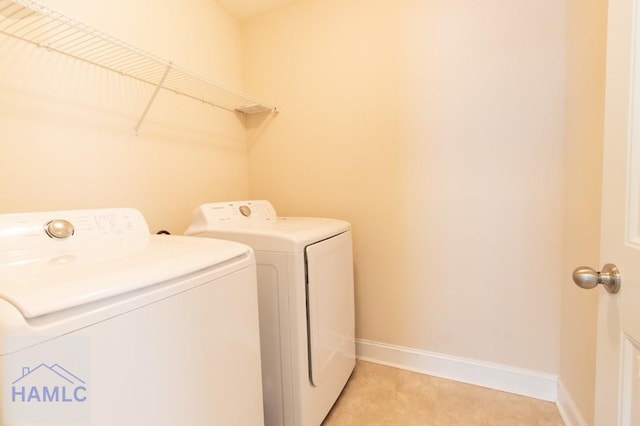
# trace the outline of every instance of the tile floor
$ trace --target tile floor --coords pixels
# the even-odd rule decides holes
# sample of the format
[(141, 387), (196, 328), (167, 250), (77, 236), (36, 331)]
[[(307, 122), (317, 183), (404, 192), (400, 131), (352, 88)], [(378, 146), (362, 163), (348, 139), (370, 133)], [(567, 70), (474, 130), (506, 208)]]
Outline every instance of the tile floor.
[(502, 426), (563, 426), (564, 424), (554, 403), (534, 399), (393, 368), (362, 361), (358, 361), (354, 372), (344, 391), (321, 426)]

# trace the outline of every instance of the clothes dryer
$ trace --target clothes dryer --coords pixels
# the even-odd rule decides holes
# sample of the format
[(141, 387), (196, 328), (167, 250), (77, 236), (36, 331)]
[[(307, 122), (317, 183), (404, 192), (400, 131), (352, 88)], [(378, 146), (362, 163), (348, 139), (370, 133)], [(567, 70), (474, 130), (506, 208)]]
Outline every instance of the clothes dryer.
[(151, 235), (143, 216), (135, 209), (100, 209), (0, 215), (0, 394), (2, 405), (0, 425), (62, 425), (79, 424), (96, 426), (263, 425), (255, 260), (250, 247), (235, 242), (179, 236)]
[(269, 426), (319, 426), (339, 396), (355, 366), (353, 262), (351, 225), (347, 222), (334, 219), (302, 217), (278, 217), (272, 205), (264, 200), (202, 204), (194, 213), (191, 224), (186, 231), (187, 235), (225, 239), (243, 243), (252, 247), (256, 256), (258, 283), (265, 424)]

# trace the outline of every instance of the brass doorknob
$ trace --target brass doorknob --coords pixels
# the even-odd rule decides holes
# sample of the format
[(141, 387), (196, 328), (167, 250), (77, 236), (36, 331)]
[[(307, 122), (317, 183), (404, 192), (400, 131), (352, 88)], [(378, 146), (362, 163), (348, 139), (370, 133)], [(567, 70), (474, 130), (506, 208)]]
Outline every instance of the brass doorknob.
[(620, 290), (621, 282), (620, 274), (618, 268), (613, 264), (605, 264), (600, 273), (592, 268), (584, 266), (580, 266), (573, 271), (572, 277), (574, 282), (580, 287), (586, 289), (590, 289), (595, 288), (598, 284), (602, 284), (609, 293), (615, 294)]

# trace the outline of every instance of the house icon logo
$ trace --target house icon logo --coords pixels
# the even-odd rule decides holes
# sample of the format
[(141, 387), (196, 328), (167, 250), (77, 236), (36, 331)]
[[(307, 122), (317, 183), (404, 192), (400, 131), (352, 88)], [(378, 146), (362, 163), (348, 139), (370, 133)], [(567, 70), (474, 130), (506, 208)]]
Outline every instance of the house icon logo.
[(23, 367), (21, 376), (12, 383), (10, 397), (12, 403), (46, 404), (55, 403), (61, 403), (65, 404), (74, 403), (86, 403), (88, 398), (88, 391), (86, 382), (57, 363), (52, 365), (42, 363), (34, 367)]

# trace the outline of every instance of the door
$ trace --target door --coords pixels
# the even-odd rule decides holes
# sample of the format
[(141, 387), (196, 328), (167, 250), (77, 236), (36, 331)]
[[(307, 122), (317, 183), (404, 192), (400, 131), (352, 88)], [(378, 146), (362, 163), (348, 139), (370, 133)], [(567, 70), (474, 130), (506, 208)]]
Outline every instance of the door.
[(640, 361), (640, 217), (640, 28), (638, 11), (640, 0), (609, 0), (605, 118), (601, 251), (601, 263), (616, 263), (622, 274), (622, 284), (619, 294), (610, 294), (601, 287), (599, 297), (595, 421), (597, 426), (610, 426), (615, 425), (640, 426), (640, 378), (638, 368)]

